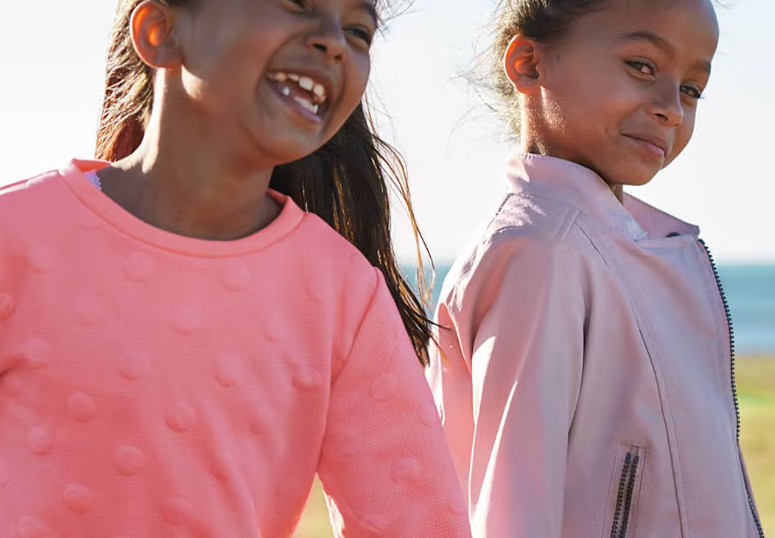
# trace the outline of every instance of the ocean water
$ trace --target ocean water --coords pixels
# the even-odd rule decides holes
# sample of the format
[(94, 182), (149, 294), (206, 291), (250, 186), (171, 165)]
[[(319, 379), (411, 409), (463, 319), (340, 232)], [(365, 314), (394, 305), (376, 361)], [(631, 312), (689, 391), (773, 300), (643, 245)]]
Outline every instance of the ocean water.
[[(738, 355), (771, 355), (775, 358), (775, 265), (719, 265), (719, 271), (731, 310), (737, 350)], [(434, 308), (439, 295), (441, 286), (451, 265), (439, 263), (432, 296)], [(414, 282), (414, 269), (404, 271)]]
[(739, 354), (775, 354), (775, 265), (720, 265), (719, 270), (731, 309), (737, 349)]

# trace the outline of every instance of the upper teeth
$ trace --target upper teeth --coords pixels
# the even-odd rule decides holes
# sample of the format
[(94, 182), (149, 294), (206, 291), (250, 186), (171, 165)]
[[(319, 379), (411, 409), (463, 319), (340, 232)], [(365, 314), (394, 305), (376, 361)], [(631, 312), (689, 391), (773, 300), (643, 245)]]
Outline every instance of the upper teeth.
[(298, 84), (299, 87), (307, 91), (312, 93), (313, 101), (315, 104), (319, 105), (325, 102), (327, 98), (327, 93), (325, 87), (311, 78), (293, 73), (279, 72), (269, 73), (268, 78), (278, 82), (286, 82), (289, 80)]

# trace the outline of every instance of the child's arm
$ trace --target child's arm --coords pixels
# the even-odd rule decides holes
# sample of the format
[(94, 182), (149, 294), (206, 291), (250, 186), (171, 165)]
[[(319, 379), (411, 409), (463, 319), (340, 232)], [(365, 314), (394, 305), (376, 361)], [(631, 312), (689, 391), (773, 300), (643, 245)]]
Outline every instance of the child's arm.
[(559, 538), (562, 533), (563, 507), (568, 438), (581, 383), (585, 322), (584, 271), (575, 255), (561, 247), (537, 243), (529, 239), (520, 239), (510, 247), (493, 281), (482, 284), (491, 292), (482, 294), (485, 304), (479, 304), (472, 349), (471, 371), (475, 428), (470, 468), (470, 497), (473, 534), (478, 538)]
[(326, 493), (335, 536), (355, 538), (375, 536), (441, 538), (469, 537), (470, 532), (464, 506), (436, 410), (420, 364), (381, 274), (377, 273), (377, 286), (351, 349), (332, 386), (328, 423), (318, 472)]

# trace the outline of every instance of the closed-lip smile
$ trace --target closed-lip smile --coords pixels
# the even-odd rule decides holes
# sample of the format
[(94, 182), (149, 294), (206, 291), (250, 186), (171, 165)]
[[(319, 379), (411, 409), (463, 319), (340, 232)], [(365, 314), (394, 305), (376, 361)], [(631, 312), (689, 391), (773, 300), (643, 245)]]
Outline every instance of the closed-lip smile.
[(661, 152), (663, 157), (666, 157), (668, 153), (669, 145), (666, 139), (655, 135), (639, 133), (627, 133), (629, 134), (624, 134), (624, 136), (649, 145)]

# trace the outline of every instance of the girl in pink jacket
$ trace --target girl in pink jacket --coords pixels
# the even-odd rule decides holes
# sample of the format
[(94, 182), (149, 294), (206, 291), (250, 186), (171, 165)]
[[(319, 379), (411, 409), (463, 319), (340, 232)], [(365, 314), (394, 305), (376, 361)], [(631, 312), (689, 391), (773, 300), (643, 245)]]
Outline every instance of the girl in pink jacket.
[(396, 155), (373, 134), (362, 100), (370, 69), (370, 52), (383, 2), (343, 0), (121, 0), (109, 54), (107, 87), (98, 139), (98, 161), (72, 161), (61, 169), (0, 189), (0, 538), (286, 538), (294, 532), (317, 472), (325, 488), (336, 537), (454, 537), (470, 536), (464, 504), (431, 395), (417, 359), (431, 333), (422, 309), (397, 270), (390, 239), (387, 179), (381, 167)]
[(678, 156), (690, 140), (701, 95), (708, 82), (720, 31), (710, 0), (507, 0), (503, 7), (495, 49), (498, 59), (496, 86), (520, 135), (522, 152), (508, 162), (508, 192), (477, 243), (459, 258), (446, 281), (438, 311), (440, 349), (433, 352), (428, 376), (440, 410), (476, 538), (759, 538), (763, 537), (739, 445), (739, 417), (734, 378), (734, 349), (729, 312), (713, 261), (697, 229), (624, 193), (621, 187), (643, 185)]

